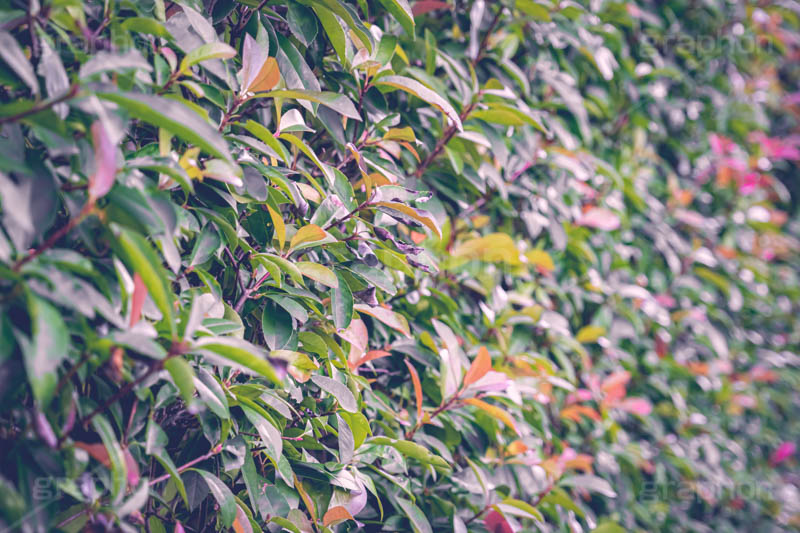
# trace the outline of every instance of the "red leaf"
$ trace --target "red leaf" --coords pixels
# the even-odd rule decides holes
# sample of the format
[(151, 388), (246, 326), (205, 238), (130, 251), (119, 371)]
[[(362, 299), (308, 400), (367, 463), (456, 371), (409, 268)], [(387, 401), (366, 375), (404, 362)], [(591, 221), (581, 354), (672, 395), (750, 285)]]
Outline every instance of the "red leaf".
[(618, 229), (620, 225), (620, 220), (618, 215), (606, 208), (593, 207), (583, 213), (576, 222), (577, 225), (608, 231), (612, 231)]
[(130, 452), (127, 447), (123, 449), (123, 453), (126, 465), (127, 473), (127, 478), (129, 487), (134, 487), (138, 486), (140, 479), (140, 474), (137, 462)]
[(90, 176), (89, 181), (88, 191), (90, 198), (95, 200), (102, 197), (110, 190), (114, 183), (117, 169), (116, 166), (116, 149), (104, 127), (99, 120), (92, 124), (91, 129), (95, 153), (95, 172)]
[(514, 533), (514, 531), (503, 516), (498, 512), (494, 510), (491, 510), (486, 517), (484, 521), (487, 529), (490, 533)]
[(412, 13), (415, 17), (435, 10), (442, 9), (450, 9), (453, 7), (446, 2), (440, 1), (426, 0), (415, 2), (415, 4), (412, 7)]
[(138, 273), (134, 273), (134, 289), (132, 297), (132, 301), (130, 321), (130, 326), (134, 325), (141, 319), (141, 312), (147, 293), (147, 289), (141, 277)]
[(643, 416), (649, 415), (652, 410), (652, 406), (650, 402), (644, 398), (634, 397), (624, 399), (619, 407), (626, 411)]

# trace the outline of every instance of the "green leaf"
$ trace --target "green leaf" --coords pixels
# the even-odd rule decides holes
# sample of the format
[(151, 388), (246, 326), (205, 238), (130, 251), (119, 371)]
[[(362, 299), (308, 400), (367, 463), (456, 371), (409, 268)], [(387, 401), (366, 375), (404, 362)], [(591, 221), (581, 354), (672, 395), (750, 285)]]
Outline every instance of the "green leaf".
[(249, 406), (244, 403), (240, 406), (249, 421), (256, 429), (262, 441), (267, 448), (268, 455), (275, 465), (277, 465), (281, 456), (283, 445), (282, 437), (280, 432), (273, 422), (267, 418), (267, 413), (262, 410), (254, 409), (253, 402), (245, 402), (250, 404)]
[(356, 11), (349, 5), (338, 0), (313, 0), (311, 5), (322, 5), (332, 11), (348, 25), (355, 35), (367, 49), (368, 53), (372, 53), (373, 45), (371, 33), (361, 21)]
[(334, 272), (326, 266), (311, 262), (299, 262), (295, 265), (302, 273), (303, 275), (312, 279), (330, 288), (337, 288), (339, 284), (338, 278)]
[(284, 272), (289, 275), (294, 282), (300, 286), (304, 285), (302, 272), (295, 266), (295, 264), (278, 255), (266, 253), (257, 254), (253, 257), (262, 257), (274, 263)]
[(218, 232), (213, 228), (211, 224), (207, 224), (200, 233), (196, 240), (190, 259), (190, 266), (193, 267), (204, 263), (213, 257), (219, 249), (221, 244), (221, 239)]
[(197, 340), (191, 348), (191, 352), (214, 358), (218, 357), (222, 358), (222, 365), (226, 361), (240, 366), (247, 370), (263, 376), (267, 378), (276, 384), (282, 383), (272, 366), (266, 359), (266, 354), (263, 350), (252, 344), (243, 340), (229, 337), (204, 337)]
[(335, 397), (341, 408), (349, 412), (354, 413), (358, 411), (358, 404), (352, 392), (342, 383), (334, 379), (319, 375), (313, 375), (310, 380), (324, 391)]
[(236, 517), (236, 503), (234, 495), (230, 490), (219, 478), (208, 472), (193, 468), (191, 470), (199, 474), (205, 481), (211, 493), (218, 503), (220, 510), (220, 517), (222, 525), (227, 528), (231, 527)]
[(410, 501), (403, 498), (396, 498), (395, 501), (410, 520), (414, 533), (433, 533), (431, 525), (423, 512), (417, 505)]
[(201, 62), (213, 59), (227, 59), (236, 56), (236, 50), (229, 45), (221, 42), (206, 43), (192, 50), (185, 56), (181, 62), (179, 70), (182, 73), (186, 73), (192, 66)]
[(124, 30), (153, 35), (162, 38), (169, 38), (170, 34), (169, 33), (162, 23), (154, 19), (145, 17), (127, 17), (122, 22), (121, 26)]
[(338, 280), (338, 285), (331, 290), (331, 305), (335, 328), (339, 329), (345, 329), (349, 326), (352, 319), (354, 303), (352, 292), (344, 277), (338, 272), (335, 273)]
[(533, 0), (515, 0), (515, 7), (536, 20), (546, 22), (551, 21), (551, 17), (549, 12), (548, 7)]
[(416, 460), (424, 464), (429, 464), (440, 470), (448, 471), (450, 468), (449, 464), (441, 457), (430, 452), (428, 449), (421, 445), (411, 441), (391, 438), (383, 436), (379, 436), (370, 439), (367, 444), (387, 445), (394, 448), (403, 455)]
[(393, 87), (402, 90), (419, 98), (425, 102), (437, 108), (449, 119), (454, 123), (459, 131), (463, 131), (463, 126), (459, 115), (447, 100), (432, 90), (413, 79), (401, 76), (391, 75), (378, 78), (375, 82), (376, 85), (381, 85)]
[(30, 89), (34, 95), (39, 95), (39, 86), (38, 81), (32, 66), (26, 57), (15, 38), (9, 33), (5, 31), (0, 31), (0, 57), (17, 75)]
[(174, 383), (180, 392), (181, 396), (186, 404), (189, 405), (193, 403), (193, 397), (195, 390), (194, 379), (195, 381), (195, 374), (190, 364), (184, 359), (180, 357), (168, 358), (164, 363), (164, 367), (169, 373)]
[(28, 309), (32, 331), (30, 341), (21, 334), (17, 335), (21, 345), (25, 367), (34, 397), (42, 410), (48, 407), (52, 399), (58, 380), (58, 369), (61, 363), (68, 355), (69, 343), (69, 335), (65, 324), (59, 311), (46, 301), (30, 293), (28, 300)]
[(106, 418), (101, 413), (92, 417), (92, 426), (99, 435), (107, 452), (111, 471), (111, 485), (112, 497), (117, 504), (124, 495), (127, 482), (127, 469), (124, 455), (111, 425)]
[(171, 481), (174, 483), (186, 506), (189, 507), (189, 501), (184, 482), (176, 467), (166, 451), (161, 450), (153, 454), (152, 455), (167, 472), (170, 476)]
[(284, 348), (291, 339), (294, 332), (294, 326), (292, 317), (285, 309), (272, 300), (268, 300), (263, 309), (261, 321), (263, 337), (268, 347), (273, 350)]
[(415, 23), (413, 14), (407, 0), (380, 0), (380, 2), (386, 9), (400, 24), (406, 33), (413, 38), (414, 37)]
[(219, 382), (208, 371), (201, 367), (197, 367), (197, 376), (194, 381), (195, 387), (200, 397), (213, 413), (222, 419), (229, 419), (230, 415), (227, 398), (223, 389)]
[(143, 236), (123, 228), (117, 227), (115, 233), (117, 237), (117, 246), (122, 257), (129, 269), (139, 274), (148, 290), (148, 293), (161, 312), (173, 337), (176, 337), (176, 325), (173, 314), (173, 292), (167, 279), (167, 275), (160, 259), (153, 248)]
[(229, 151), (227, 144), (221, 134), (190, 107), (176, 100), (148, 94), (125, 92), (110, 93), (106, 92), (98, 92), (96, 96), (118, 104), (134, 117), (164, 129), (197, 146), (215, 156), (223, 159), (232, 164), (234, 163)]
[(334, 181), (332, 185), (337, 196), (345, 207), (350, 212), (355, 211), (358, 207), (358, 205), (352, 185), (347, 177), (339, 169), (333, 168)]
[(591, 533), (625, 533), (627, 530), (615, 522), (609, 521), (604, 521), (595, 528), (591, 530)]
[[(510, 511), (510, 513), (527, 518), (532, 518), (544, 523), (544, 517), (536, 508), (524, 501), (512, 498), (505, 498), (499, 505), (502, 511)], [(506, 509), (506, 506), (514, 509), (512, 510)], [(521, 510), (521, 514), (517, 512)]]
[(554, 487), (549, 493), (542, 498), (542, 503), (545, 503), (554, 505), (558, 505), (574, 512), (580, 517), (584, 517), (585, 515), (584, 511), (572, 500), (567, 492), (558, 487)]
[(332, 92), (297, 89), (281, 89), (258, 94), (257, 97), (276, 98), (283, 98), (301, 100), (306, 100), (324, 105), (345, 116), (360, 121), (362, 120), (352, 101), (345, 95)]
[(146, 503), (149, 497), (149, 485), (146, 479), (142, 479), (138, 488), (132, 493), (130, 497), (115, 509), (115, 511), (119, 517), (125, 517), (141, 509)]
[(313, 4), (312, 7), (320, 21), (339, 59), (342, 64), (347, 64), (346, 48), (347, 44), (345, 30), (333, 12), (326, 8), (318, 4)]
[(317, 35), (318, 30), (316, 20), (312, 11), (308, 8), (298, 3), (291, 2), (288, 4), (287, 21), (290, 29), (292, 33), (303, 45), (307, 47), (313, 42)]
[(248, 120), (244, 125), (244, 128), (275, 151), (279, 155), (279, 159), (286, 164), (290, 161), (290, 155), (282, 143), (266, 128), (262, 125), (252, 120)]

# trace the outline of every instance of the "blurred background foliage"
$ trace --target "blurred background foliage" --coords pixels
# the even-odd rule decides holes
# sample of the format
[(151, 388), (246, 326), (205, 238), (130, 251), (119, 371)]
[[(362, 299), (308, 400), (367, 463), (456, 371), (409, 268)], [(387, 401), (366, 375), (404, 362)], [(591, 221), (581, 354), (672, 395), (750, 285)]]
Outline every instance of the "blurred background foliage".
[(798, 213), (800, 3), (795, 2), (544, 0), (143, 0), (5, 0), (0, 9), (0, 531), (401, 531), (509, 532), (524, 531), (783, 531), (800, 525), (800, 478), (797, 471), (800, 224)]

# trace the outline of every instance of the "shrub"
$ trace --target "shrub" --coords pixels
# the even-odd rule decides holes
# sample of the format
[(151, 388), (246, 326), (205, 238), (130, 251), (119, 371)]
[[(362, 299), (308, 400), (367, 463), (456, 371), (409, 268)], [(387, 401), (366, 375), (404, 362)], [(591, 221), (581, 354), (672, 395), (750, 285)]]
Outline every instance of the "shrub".
[(687, 531), (782, 530), (799, 524), (795, 450), (798, 435), (798, 223), (796, 212), (798, 141), (798, 77), (798, 12), (794, 5), (723, 1), (617, 2), (362, 0), (118, 2), (7, 2), (0, 18), (0, 216), (0, 451), (0, 525), (20, 531), (412, 531)]

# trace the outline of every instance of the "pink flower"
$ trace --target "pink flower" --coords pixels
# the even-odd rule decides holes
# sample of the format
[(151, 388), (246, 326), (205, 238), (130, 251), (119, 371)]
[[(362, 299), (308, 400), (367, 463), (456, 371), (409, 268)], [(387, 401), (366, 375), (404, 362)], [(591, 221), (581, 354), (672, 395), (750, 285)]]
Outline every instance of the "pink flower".
[(748, 166), (748, 162), (742, 159), (733, 157), (725, 157), (721, 162), (722, 165), (731, 169), (739, 172), (743, 172), (747, 170)]
[(580, 216), (576, 222), (577, 225), (608, 231), (617, 230), (620, 226), (620, 217), (609, 209), (598, 207), (592, 207)]
[(800, 92), (797, 92), (786, 95), (784, 99), (784, 103), (787, 105), (800, 105)]
[(646, 399), (638, 397), (630, 397), (622, 401), (619, 407), (624, 410), (636, 415), (646, 416), (650, 414), (652, 410), (652, 404)]
[(759, 174), (754, 172), (750, 172), (742, 177), (739, 184), (739, 190), (740, 194), (746, 195), (750, 194), (756, 190), (759, 184), (760, 178)]
[(764, 154), (769, 158), (793, 160), (800, 160), (800, 149), (797, 148), (800, 143), (800, 139), (795, 136), (785, 138), (769, 137), (762, 132), (754, 132), (750, 137), (751, 141), (759, 143)]
[(721, 135), (713, 133), (709, 137), (709, 142), (711, 146), (713, 152), (718, 155), (723, 155), (730, 152), (734, 149), (736, 145), (729, 139)]
[(676, 301), (672, 295), (665, 293), (654, 295), (655, 301), (664, 307), (670, 308), (676, 306)]
[(776, 466), (790, 457), (795, 453), (796, 449), (796, 445), (792, 442), (783, 442), (772, 454), (769, 461), (771, 466)]

